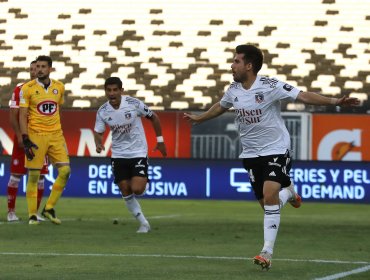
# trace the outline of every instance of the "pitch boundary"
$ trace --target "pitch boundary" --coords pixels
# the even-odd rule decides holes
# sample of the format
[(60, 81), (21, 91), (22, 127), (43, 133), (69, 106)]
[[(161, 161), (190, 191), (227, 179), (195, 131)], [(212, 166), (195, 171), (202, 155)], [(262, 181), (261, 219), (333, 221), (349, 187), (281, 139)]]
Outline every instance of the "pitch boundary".
[(339, 273), (331, 275), (326, 276), (321, 278), (316, 278), (313, 280), (334, 280), (346, 277), (351, 275), (360, 273), (365, 272), (369, 270), (370, 270), (370, 265), (368, 265), (363, 267), (362, 267), (349, 271)]
[[(88, 257), (128, 257), (167, 258), (183, 258), (206, 259), (234, 260), (252, 260), (252, 258), (245, 257), (221, 256), (212, 256), (190, 255), (178, 255), (156, 254), (124, 254), (116, 253), (118, 254), (110, 253), (58, 253), (54, 252), (50, 253), (21, 252), (20, 252), (0, 252), (0, 255), (12, 255), (35, 256), (65, 256)], [(359, 264), (368, 265), (363, 268), (368, 268), (370, 271), (370, 262), (362, 261), (355, 261), (333, 260), (311, 259), (282, 259), (277, 258), (273, 261), (298, 262), (326, 263), (339, 264)]]

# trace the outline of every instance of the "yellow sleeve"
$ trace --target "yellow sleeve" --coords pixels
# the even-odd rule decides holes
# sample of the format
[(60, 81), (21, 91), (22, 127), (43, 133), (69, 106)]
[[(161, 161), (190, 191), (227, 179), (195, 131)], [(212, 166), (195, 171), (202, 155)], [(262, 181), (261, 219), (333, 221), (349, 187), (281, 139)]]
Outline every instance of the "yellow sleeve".
[(60, 100), (59, 101), (59, 105), (65, 104), (64, 103), (64, 98), (65, 88), (64, 84), (61, 84), (60, 88), (61, 96)]
[(64, 84), (58, 81), (57, 80), (58, 85), (57, 83), (58, 87), (58, 91), (60, 92), (60, 98), (58, 102), (59, 106), (60, 105), (64, 104), (64, 93), (65, 89)]
[(23, 85), (20, 92), (20, 99), (19, 106), (22, 107), (27, 107), (28, 109), (29, 105), (29, 97), (30, 99), (28, 88), (30, 87)]

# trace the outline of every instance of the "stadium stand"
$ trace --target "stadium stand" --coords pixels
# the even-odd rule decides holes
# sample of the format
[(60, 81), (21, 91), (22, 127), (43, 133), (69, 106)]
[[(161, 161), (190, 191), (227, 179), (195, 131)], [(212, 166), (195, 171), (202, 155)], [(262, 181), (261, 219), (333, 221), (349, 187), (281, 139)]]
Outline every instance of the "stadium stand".
[[(282, 79), (304, 90), (318, 91), (324, 94), (336, 96), (349, 93), (362, 99), (362, 106), (350, 110), (354, 112), (369, 112), (370, 72), (370, 0), (316, 0), (306, 1), (278, 0), (274, 1), (266, 0), (253, 1), (239, 0), (225, 1), (169, 0), (117, 1), (111, 0), (69, 1), (60, 2), (35, 0), (31, 1), (0, 0), (0, 50), (2, 58), (0, 64), (0, 106), (7, 107), (13, 87), (28, 78), (27, 69), (28, 63), (40, 54), (48, 54), (54, 59), (56, 71), (51, 76), (62, 81), (66, 84), (66, 106), (72, 108), (95, 108), (104, 102), (103, 79), (113, 75), (120, 76), (129, 95), (138, 97), (157, 110), (179, 109), (198, 110), (207, 108), (222, 96), (223, 92), (232, 79), (230, 71), (234, 48), (239, 44), (250, 43), (257, 44), (265, 53), (265, 63), (260, 73)], [(283, 105), (283, 110), (306, 111), (323, 111), (328, 109), (288, 103)]]

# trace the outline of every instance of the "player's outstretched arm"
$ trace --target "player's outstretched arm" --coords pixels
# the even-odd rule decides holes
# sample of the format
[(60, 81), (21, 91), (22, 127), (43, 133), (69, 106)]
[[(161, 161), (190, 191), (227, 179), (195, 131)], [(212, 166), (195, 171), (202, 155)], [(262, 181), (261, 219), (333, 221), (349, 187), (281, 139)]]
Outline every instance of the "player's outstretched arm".
[(344, 96), (340, 98), (327, 97), (316, 93), (310, 92), (303, 92), (303, 91), (298, 94), (297, 99), (297, 100), (302, 102), (306, 104), (317, 105), (324, 105), (329, 106), (327, 105), (344, 106), (356, 106), (360, 104), (360, 101), (356, 98)]
[(165, 157), (167, 156), (167, 152), (166, 147), (164, 141), (164, 139), (162, 135), (162, 131), (160, 121), (158, 116), (154, 111), (153, 114), (150, 120), (154, 129), (157, 139), (157, 143), (153, 150), (154, 151), (159, 150), (163, 157)]
[(188, 121), (194, 124), (198, 124), (211, 119), (215, 118), (220, 115), (226, 112), (228, 109), (221, 106), (220, 103), (221, 102), (217, 102), (207, 111), (201, 114), (197, 115), (194, 114), (184, 113), (184, 118)]

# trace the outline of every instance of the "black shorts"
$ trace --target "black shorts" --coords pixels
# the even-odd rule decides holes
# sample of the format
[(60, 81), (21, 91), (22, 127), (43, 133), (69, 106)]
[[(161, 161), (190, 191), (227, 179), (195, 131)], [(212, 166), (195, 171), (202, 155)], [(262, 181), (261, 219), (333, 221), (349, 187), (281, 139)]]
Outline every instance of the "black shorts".
[(280, 183), (283, 188), (290, 186), (291, 182), (289, 174), (291, 167), (291, 159), (288, 151), (286, 154), (263, 156), (256, 158), (247, 158), (243, 159), (243, 165), (249, 174), (251, 184), (255, 195), (258, 201), (263, 198), (263, 186), (265, 181), (272, 181)]
[(114, 177), (114, 183), (117, 184), (122, 181), (124, 180), (128, 180), (135, 176), (144, 177), (148, 178), (148, 158), (146, 157), (144, 158), (132, 158), (128, 159), (124, 158), (112, 158), (111, 160), (111, 164)]

